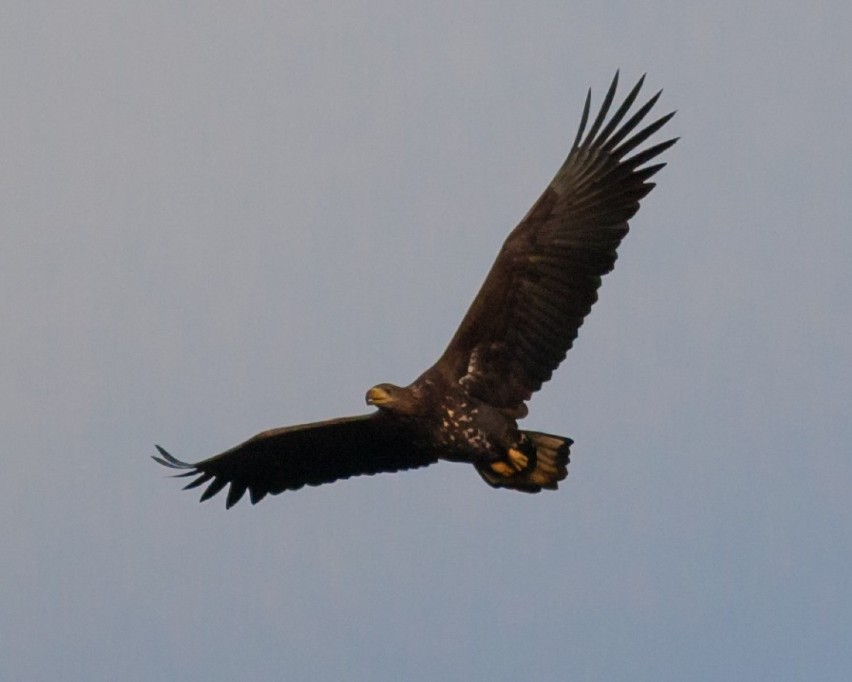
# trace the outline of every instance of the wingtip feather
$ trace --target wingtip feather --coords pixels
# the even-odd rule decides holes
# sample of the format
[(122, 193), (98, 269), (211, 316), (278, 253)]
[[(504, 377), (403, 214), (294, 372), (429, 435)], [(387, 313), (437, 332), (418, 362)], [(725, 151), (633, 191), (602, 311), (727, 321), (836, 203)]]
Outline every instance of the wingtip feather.
[(155, 447), (160, 454), (160, 458), (154, 455), (150, 456), (160, 464), (175, 469), (186, 469), (193, 468), (193, 465), (182, 461), (176, 458), (159, 445), (155, 444)]
[(572, 150), (578, 148), (581, 142), (588, 120), (591, 104), (591, 88), (589, 88), (587, 93), (581, 118), (581, 121), (576, 134), (575, 139), (572, 145)]

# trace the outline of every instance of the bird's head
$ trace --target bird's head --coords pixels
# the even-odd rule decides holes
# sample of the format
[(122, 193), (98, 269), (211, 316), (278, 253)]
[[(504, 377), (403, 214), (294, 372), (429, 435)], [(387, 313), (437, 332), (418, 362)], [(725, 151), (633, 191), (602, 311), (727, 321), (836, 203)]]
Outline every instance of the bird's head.
[(370, 388), (366, 395), (366, 403), (377, 407), (381, 409), (404, 414), (413, 414), (417, 412), (417, 403), (415, 393), (410, 387), (402, 387), (387, 383), (382, 383)]

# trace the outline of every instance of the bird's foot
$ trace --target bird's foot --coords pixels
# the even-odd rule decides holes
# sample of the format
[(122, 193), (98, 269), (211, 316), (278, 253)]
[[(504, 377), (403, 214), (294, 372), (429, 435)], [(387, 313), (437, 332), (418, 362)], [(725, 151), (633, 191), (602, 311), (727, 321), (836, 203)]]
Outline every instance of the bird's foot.
[(514, 469), (518, 472), (520, 472), (527, 468), (529, 462), (527, 456), (519, 450), (514, 448), (509, 448), (508, 452), (509, 458), (509, 462)]
[(508, 461), (498, 461), (491, 463), (491, 469), (496, 473), (507, 478), (513, 476), (527, 468), (529, 462), (528, 457), (519, 450), (513, 448), (509, 448), (508, 453)]
[(512, 476), (516, 473), (514, 469), (507, 463), (502, 461), (497, 461), (490, 464), (490, 468), (496, 473), (501, 476), (507, 478)]

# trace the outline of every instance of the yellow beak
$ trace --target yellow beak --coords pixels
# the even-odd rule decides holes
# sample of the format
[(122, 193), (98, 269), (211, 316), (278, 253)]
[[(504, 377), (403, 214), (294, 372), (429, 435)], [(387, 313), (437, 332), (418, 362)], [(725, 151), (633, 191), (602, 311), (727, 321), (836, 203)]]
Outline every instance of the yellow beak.
[(373, 387), (366, 393), (366, 403), (369, 405), (381, 405), (390, 402), (390, 397), (387, 391), (379, 387)]

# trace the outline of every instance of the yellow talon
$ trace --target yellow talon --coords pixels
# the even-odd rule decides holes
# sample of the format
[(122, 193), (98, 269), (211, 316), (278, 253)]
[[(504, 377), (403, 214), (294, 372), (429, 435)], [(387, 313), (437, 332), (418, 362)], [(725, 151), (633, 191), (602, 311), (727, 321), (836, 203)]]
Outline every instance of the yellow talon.
[(490, 464), (491, 469), (497, 474), (506, 478), (514, 476), (526, 469), (528, 465), (528, 458), (519, 450), (512, 448), (508, 449), (508, 461), (497, 461)]
[(528, 458), (520, 451), (511, 447), (508, 452), (510, 463), (515, 469), (515, 470), (519, 472), (525, 469), (528, 464)]
[(504, 477), (509, 477), (513, 476), (516, 472), (510, 465), (505, 462), (498, 461), (490, 464), (492, 470), (496, 473)]

